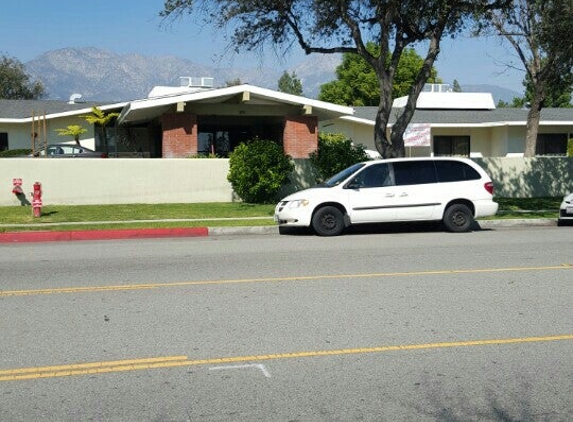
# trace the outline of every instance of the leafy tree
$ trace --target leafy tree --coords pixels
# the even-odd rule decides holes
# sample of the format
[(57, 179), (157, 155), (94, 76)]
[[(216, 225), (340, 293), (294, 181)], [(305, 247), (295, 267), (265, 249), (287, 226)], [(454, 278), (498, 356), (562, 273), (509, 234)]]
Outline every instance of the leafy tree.
[(454, 79), (453, 84), (453, 92), (461, 92), (463, 91), (462, 88), (457, 80), (458, 79)]
[(508, 103), (502, 100), (499, 100), (497, 106), (495, 107), (500, 108), (524, 108), (526, 104), (525, 99), (516, 97), (514, 97), (511, 103)]
[(303, 96), (303, 89), (302, 84), (300, 80), (296, 75), (294, 71), (290, 74), (285, 70), (283, 74), (278, 81), (278, 88), (280, 92), (288, 93), (299, 96)]
[(73, 138), (77, 145), (81, 145), (80, 144), (79, 140), (81, 135), (87, 132), (87, 129), (86, 129), (79, 125), (68, 125), (66, 128), (62, 129), (55, 129), (56, 132), (61, 136), (70, 136)]
[[(353, 53), (344, 53), (342, 59), (342, 63), (337, 67), (336, 72), (337, 79), (322, 85), (320, 88), (319, 99), (343, 105), (362, 106), (377, 106), (380, 102), (380, 87), (378, 79), (373, 67), (360, 55)], [(408, 95), (414, 83), (417, 74), (423, 66), (423, 60), (412, 47), (403, 52), (397, 67), (392, 89), (392, 99)], [(427, 82), (439, 82), (436, 69), (432, 68)], [(365, 47), (373, 54), (377, 54), (378, 46), (370, 41)], [(388, 56), (388, 61), (392, 58)]]
[(45, 94), (45, 89), (42, 83), (38, 81), (32, 81), (26, 73), (24, 65), (16, 59), (5, 56), (0, 57), (0, 98), (5, 99), (37, 99), (42, 98)]
[(95, 125), (99, 125), (102, 130), (102, 142), (105, 154), (109, 153), (108, 149), (107, 127), (110, 122), (114, 119), (119, 116), (119, 113), (111, 112), (113, 113), (107, 113), (103, 111), (97, 107), (92, 107), (92, 115), (79, 116), (85, 119), (89, 123)]
[(241, 144), (229, 155), (229, 164), (230, 168), (227, 178), (234, 190), (242, 200), (248, 203), (271, 203), (275, 201), (276, 197), (282, 186), (288, 182), (290, 173), (294, 170), (294, 165), (289, 157), (284, 155), (282, 147), (276, 143), (268, 140), (255, 139)]
[(571, 91), (573, 84), (573, 24), (573, 3), (569, 0), (512, 0), (511, 7), (504, 10), (489, 11), (484, 15), (485, 19), (477, 29), (478, 34), (493, 32), (507, 41), (516, 52), (526, 72), (526, 86), (530, 83), (529, 108), (526, 128), (525, 157), (533, 157), (535, 153), (541, 110), (548, 99), (557, 94)]
[[(571, 82), (569, 83), (560, 83), (556, 86), (552, 85), (547, 87), (545, 98), (542, 105), (545, 108), (567, 108), (572, 107), (571, 101), (572, 97), (571, 92), (572, 86)], [(524, 103), (531, 104), (533, 100), (534, 92), (534, 85), (527, 73), (525, 79), (523, 82), (525, 89), (525, 96), (523, 100)], [(573, 81), (573, 73), (568, 76)], [(565, 76), (563, 81), (565, 82)]]
[[(193, 12), (203, 13), (208, 23), (213, 23), (219, 27), (231, 27), (233, 32), (231, 43), (236, 49), (261, 50), (268, 44), (287, 49), (296, 43), (307, 53), (354, 53), (360, 55), (374, 70), (381, 92), (374, 131), (374, 138), (376, 147), (383, 157), (405, 156), (403, 134), (412, 118), (418, 97), (425, 83), (431, 75), (431, 70), (440, 50), (440, 43), (443, 36), (457, 34), (469, 20), (491, 9), (496, 9), (507, 5), (511, 0), (403, 0), (372, 0), (368, 1), (346, 0), (188, 0), (165, 0), (160, 16), (173, 19)], [(401, 110), (388, 138), (386, 131), (392, 109), (392, 91), (400, 58), (408, 47), (422, 44), (427, 48), (422, 67), (415, 76), (406, 106)], [(378, 46), (376, 54), (367, 49), (367, 41), (375, 42)]]
[(350, 166), (356, 163), (369, 160), (370, 159), (362, 145), (353, 145), (352, 140), (347, 138), (344, 134), (335, 134), (320, 132), (318, 138), (318, 146), (317, 150), (311, 153), (309, 157), (311, 162), (316, 169), (320, 177), (321, 182)]

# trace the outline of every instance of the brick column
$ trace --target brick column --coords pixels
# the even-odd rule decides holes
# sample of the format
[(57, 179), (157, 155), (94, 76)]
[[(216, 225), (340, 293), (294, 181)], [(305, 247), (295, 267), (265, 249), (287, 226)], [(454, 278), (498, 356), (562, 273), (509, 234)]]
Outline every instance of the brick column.
[(318, 121), (316, 116), (286, 116), (283, 137), (284, 153), (294, 158), (308, 158), (309, 154), (317, 149), (318, 143)]
[(168, 113), (161, 116), (162, 134), (162, 158), (185, 158), (191, 155), (197, 154), (197, 116), (189, 113)]

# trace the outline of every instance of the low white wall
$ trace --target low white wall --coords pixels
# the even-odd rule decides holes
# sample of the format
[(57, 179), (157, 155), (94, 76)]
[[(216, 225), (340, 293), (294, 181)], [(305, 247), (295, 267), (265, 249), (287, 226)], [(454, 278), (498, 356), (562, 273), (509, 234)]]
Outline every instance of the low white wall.
[(23, 188), (27, 200), (31, 202), (31, 193), (35, 181), (42, 183), (43, 197), (44, 204), (99, 204), (229, 202), (233, 200), (232, 188), (226, 177), (229, 170), (229, 159), (67, 159), (33, 158), (1, 158), (0, 163), (0, 206), (21, 204), (18, 198), (12, 192), (13, 178), (23, 178)]
[(573, 157), (536, 157), (532, 158), (510, 157), (473, 159), (484, 168), (494, 182), (496, 196), (503, 197), (521, 197), (525, 198), (536, 197), (557, 197), (562, 196), (573, 191)]
[[(44, 204), (68, 204), (73, 205), (90, 204), (162, 203), (231, 202), (235, 199), (231, 185), (227, 180), (229, 165), (228, 159), (53, 159), (31, 158), (1, 158), (0, 163), (0, 206), (21, 205), (20, 201), (12, 192), (13, 178), (22, 178), (26, 201), (31, 202), (31, 194), (35, 180), (42, 183)], [(573, 158), (555, 157), (539, 157), (528, 159), (503, 157), (474, 159), (492, 176), (496, 189), (496, 195), (502, 197), (526, 197), (561, 196), (573, 190)], [(295, 160), (296, 169), (291, 178), (291, 185), (282, 189), (284, 194), (310, 186), (315, 180), (309, 160)]]

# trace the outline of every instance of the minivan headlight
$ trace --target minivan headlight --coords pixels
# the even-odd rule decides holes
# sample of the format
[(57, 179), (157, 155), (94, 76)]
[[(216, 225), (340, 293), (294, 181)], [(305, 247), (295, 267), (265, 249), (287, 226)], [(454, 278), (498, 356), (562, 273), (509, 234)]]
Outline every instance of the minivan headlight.
[(305, 199), (297, 199), (299, 200), (294, 200), (289, 203), (288, 207), (291, 208), (298, 208), (306, 206), (309, 204), (309, 201)]

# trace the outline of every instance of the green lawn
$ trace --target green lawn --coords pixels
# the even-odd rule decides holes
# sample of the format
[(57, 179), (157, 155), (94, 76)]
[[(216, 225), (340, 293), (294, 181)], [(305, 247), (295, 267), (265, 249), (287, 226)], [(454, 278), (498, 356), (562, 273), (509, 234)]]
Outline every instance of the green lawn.
[[(195, 203), (193, 204), (137, 204), (81, 206), (64, 206), (50, 205), (42, 208), (42, 216), (38, 218), (33, 218), (31, 207), (27, 206), (0, 207), (0, 224), (17, 224), (22, 226), (14, 227), (0, 227), (0, 232), (27, 230), (68, 230), (120, 228), (165, 227), (229, 226), (258, 225), (269, 225), (274, 224), (272, 217), (274, 210), (274, 205), (262, 205), (238, 203)], [(124, 223), (118, 224), (92, 224), (82, 225), (78, 224), (68, 225), (63, 223), (83, 222), (120, 222), (130, 220), (162, 220), (160, 219), (177, 220), (186, 219), (195, 221)], [(62, 223), (58, 226), (48, 225), (41, 227), (35, 225), (46, 223)], [(241, 220), (247, 218), (254, 220)]]
[[(34, 219), (30, 206), (20, 206), (0, 207), (0, 224), (18, 224), (16, 227), (0, 227), (0, 232), (31, 230), (92, 230), (112, 228), (149, 228), (215, 226), (249, 226), (274, 225), (272, 218), (275, 204), (261, 205), (238, 203), (194, 203), (192, 204), (139, 204), (80, 206), (63, 206), (49, 205), (42, 208), (42, 216)], [(539, 198), (529, 199), (495, 198), (500, 205), (500, 211), (494, 218), (556, 218), (558, 208), (562, 198)], [(156, 222), (124, 223), (128, 220), (161, 220), (159, 219), (192, 220), (196, 221)], [(63, 224), (75, 222), (95, 222), (95, 224)], [(104, 223), (109, 221), (114, 222), (125, 222), (112, 224)]]
[(495, 201), (499, 203), (500, 205), (497, 215), (488, 219), (527, 218), (557, 218), (559, 206), (562, 200), (562, 197), (542, 197), (540, 198), (495, 198)]

